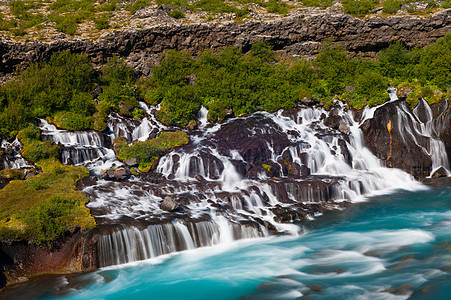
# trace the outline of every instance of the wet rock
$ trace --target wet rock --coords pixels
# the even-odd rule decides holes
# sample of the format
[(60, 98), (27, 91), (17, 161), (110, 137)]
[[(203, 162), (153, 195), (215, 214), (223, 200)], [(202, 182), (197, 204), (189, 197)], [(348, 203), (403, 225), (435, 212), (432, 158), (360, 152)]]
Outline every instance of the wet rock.
[(189, 130), (193, 130), (197, 128), (197, 122), (195, 120), (191, 120), (186, 127)]
[(383, 291), (384, 292), (390, 293), (394, 295), (409, 295), (412, 293), (413, 287), (413, 286), (406, 284), (407, 285), (402, 285), (398, 287), (395, 287), (389, 288)]
[(350, 130), (349, 126), (344, 124), (340, 124), (338, 128), (338, 130), (344, 134), (349, 135), (350, 131)]
[(431, 157), (428, 156), (423, 149), (428, 147), (428, 138), (417, 133), (413, 139), (409, 132), (416, 132), (413, 122), (419, 122), (407, 114), (412, 114), (410, 107), (404, 101), (399, 101), (386, 104), (375, 111), (373, 118), (365, 121), (361, 128), (365, 136), (368, 148), (379, 158), (385, 161), (386, 165), (390, 167), (400, 168), (416, 177), (420, 178), (428, 176), (432, 165)]
[(320, 285), (312, 285), (308, 286), (311, 290), (315, 292), (319, 292), (323, 291), (323, 287)]
[(106, 170), (101, 173), (100, 178), (105, 180), (109, 180), (118, 181), (125, 180), (129, 178), (131, 174), (129, 169), (124, 167), (119, 167), (117, 168), (111, 168)]
[(179, 208), (179, 206), (170, 196), (166, 196), (162, 202), (160, 204), (160, 208), (163, 210), (170, 212), (174, 211)]
[(124, 163), (128, 166), (131, 167), (139, 165), (138, 164), (138, 162), (136, 158), (130, 158), (125, 160), (124, 159)]
[(434, 172), (431, 176), (432, 178), (447, 177), (448, 175), (448, 173), (444, 167), (441, 167), (435, 171)]
[(411, 92), (412, 93), (414, 90), (412, 88), (408, 87), (402, 87), (397, 90), (397, 97), (402, 100), (403, 100), (407, 99)]

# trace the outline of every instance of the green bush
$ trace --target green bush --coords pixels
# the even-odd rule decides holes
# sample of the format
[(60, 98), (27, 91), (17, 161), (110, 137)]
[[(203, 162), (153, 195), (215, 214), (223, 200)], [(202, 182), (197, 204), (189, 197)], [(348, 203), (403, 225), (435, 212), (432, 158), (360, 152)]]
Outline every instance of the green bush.
[(260, 59), (264, 62), (272, 62), (274, 61), (276, 56), (274, 52), (272, 51), (272, 47), (267, 41), (263, 40), (260, 40), (251, 45), (251, 52), (252, 56), (253, 56)]
[(51, 241), (60, 236), (64, 235), (66, 231), (74, 229), (73, 222), (74, 218), (83, 217), (85, 213), (80, 207), (80, 203), (77, 202), (77, 199), (72, 199), (66, 195), (62, 194), (53, 194), (50, 198), (42, 202), (23, 213), (22, 218), (23, 223), (27, 226), (27, 234), (31, 240), (39, 246), (40, 245), (50, 246)]
[(181, 10), (175, 9), (168, 12), (168, 14), (169, 16), (176, 19), (181, 19), (185, 17), (185, 15)]
[(402, 0), (385, 0), (383, 4), (383, 12), (390, 14), (393, 14), (400, 10), (402, 5), (405, 2)]
[(339, 46), (328, 42), (326, 42), (314, 61), (314, 65), (317, 67), (322, 78), (327, 84), (328, 92), (332, 95), (341, 92), (346, 85), (351, 82), (355, 75), (355, 63), (347, 56), (347, 52)]
[(358, 17), (362, 17), (364, 16), (376, 8), (378, 1), (376, 0), (343, 0), (342, 2), (344, 9), (345, 13), (353, 15)]
[(101, 16), (103, 17), (95, 18), (94, 20), (95, 26), (97, 30), (101, 30), (110, 28), (110, 26), (108, 20), (106, 16)]
[(92, 85), (91, 81), (95, 78), (95, 73), (90, 61), (86, 55), (72, 54), (68, 52), (54, 53), (48, 62), (33, 63), (25, 70), (20, 73), (17, 78), (6, 83), (0, 90), (0, 100), (2, 104), (0, 108), (0, 134), (5, 135), (13, 131), (18, 131), (34, 121), (35, 117), (44, 118), (53, 116), (61, 112), (69, 112), (88, 118), (97, 110), (91, 94)]
[(63, 129), (72, 130), (87, 130), (93, 128), (93, 122), (92, 117), (87, 117), (82, 114), (77, 113), (73, 112), (58, 112), (53, 119), (53, 123), (55, 123), (59, 127)]
[(406, 75), (406, 68), (409, 63), (408, 50), (399, 42), (395, 42), (397, 43), (392, 44), (387, 48), (379, 52), (378, 57), (378, 61), (379, 59), (381, 73), (385, 76), (396, 77), (401, 77)]
[(328, 7), (332, 6), (333, 2), (333, 0), (303, 0), (301, 1), (304, 6), (311, 7)]
[(133, 72), (133, 68), (127, 65), (124, 60), (115, 56), (111, 58), (103, 69), (100, 79), (103, 89), (103, 93), (99, 95), (100, 104), (106, 107), (110, 107), (117, 111), (122, 115), (131, 116), (134, 108), (138, 106), (138, 101), (140, 98), (140, 93), (137, 87), (134, 83)]

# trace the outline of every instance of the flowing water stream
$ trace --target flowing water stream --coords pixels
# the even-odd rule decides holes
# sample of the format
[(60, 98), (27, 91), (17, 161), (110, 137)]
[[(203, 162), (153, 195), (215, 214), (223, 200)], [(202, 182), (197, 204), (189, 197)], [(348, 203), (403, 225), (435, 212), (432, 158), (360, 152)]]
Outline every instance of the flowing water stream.
[[(446, 243), (451, 236), (447, 227), (451, 224), (449, 188), (430, 189), (400, 169), (388, 168), (365, 147), (365, 139), (360, 127), (365, 121), (371, 119), (378, 108), (366, 109), (358, 119), (338, 101), (333, 110), (301, 106), (292, 110), (269, 113), (262, 112), (227, 120), (221, 124), (208, 124), (206, 107), (200, 110), (197, 129), (189, 131), (190, 143), (162, 156), (151, 174), (122, 181), (95, 180), (82, 186), (90, 201), (88, 205), (99, 226), (96, 242), (100, 271), (85, 275), (56, 277), (40, 279), (11, 294), (18, 299), (63, 297), (70, 299), (119, 299), (125, 297), (166, 299), (294, 299), (306, 295), (314, 299), (406, 299), (428, 291), (443, 296), (443, 287), (449, 287), (450, 245)], [(59, 129), (41, 119), (40, 124), (42, 140), (51, 140), (62, 147), (62, 163), (84, 166), (97, 178), (104, 170), (123, 166), (112, 150), (113, 139), (122, 135), (131, 143), (155, 137), (161, 131), (174, 129), (159, 123), (153, 114), (158, 108), (139, 103), (146, 115), (141, 121), (128, 119), (113, 113), (106, 119), (109, 129), (104, 133), (92, 131), (73, 132)], [(413, 140), (432, 161), (432, 171), (442, 168), (450, 175), (448, 158), (430, 107), (423, 101), (413, 112), (391, 92), (391, 103), (396, 103), (399, 130), (405, 137)], [(26, 166), (27, 162), (19, 155), (21, 144), (17, 140), (10, 143), (3, 141), (2, 148), (9, 147), (11, 154), (6, 162), (18, 168)], [(161, 206), (165, 200), (177, 204), (171, 211)], [(49, 281), (54, 285), (48, 292), (39, 293), (49, 288)]]
[(106, 268), (92, 273), (76, 276), (65, 276), (45, 278), (35, 281), (9, 295), (13, 299), (236, 299), (298, 299), (304, 295), (308, 299), (448, 299), (451, 282), (451, 187), (429, 189), (417, 192), (400, 191), (387, 195), (377, 196), (346, 210), (331, 212), (312, 221), (305, 221), (299, 224), (306, 232), (298, 236), (270, 237), (262, 239), (246, 240), (167, 255), (144, 261)]

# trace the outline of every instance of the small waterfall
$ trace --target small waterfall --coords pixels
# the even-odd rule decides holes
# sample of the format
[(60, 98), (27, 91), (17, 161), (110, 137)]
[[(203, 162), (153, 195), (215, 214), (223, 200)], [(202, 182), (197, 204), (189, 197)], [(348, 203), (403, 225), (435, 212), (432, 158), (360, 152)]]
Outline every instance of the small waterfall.
[[(413, 125), (413, 129), (416, 135), (421, 135), (427, 138), (427, 144), (424, 146), (418, 145), (424, 148), (426, 153), (431, 157), (432, 163), (432, 170), (430, 174), (442, 167), (446, 170), (448, 176), (451, 176), (451, 171), (444, 143), (440, 140), (439, 135), (440, 130), (437, 128), (438, 124), (434, 119), (431, 108), (423, 98), (419, 100), (418, 104), (413, 111), (413, 114), (416, 118), (411, 115), (410, 112), (403, 108), (403, 112), (410, 116)], [(420, 114), (422, 110), (424, 113)]]
[(155, 136), (159, 133), (159, 132), (170, 129), (158, 121), (153, 112), (159, 109), (159, 106), (149, 106), (143, 102), (139, 102), (139, 107), (145, 114), (142, 120), (138, 120), (127, 118), (113, 112), (107, 118), (106, 122), (109, 129), (110, 129), (109, 134), (112, 140), (115, 138), (122, 136), (126, 138), (129, 144), (136, 140), (140, 141), (144, 141)]
[(15, 138), (11, 143), (6, 140), (2, 140), (0, 144), (0, 150), (5, 153), (0, 157), (0, 169), (12, 169), (31, 168), (34, 166), (23, 158), (20, 153), (22, 149), (22, 145), (18, 139), (19, 138)]
[(100, 267), (102, 267), (147, 259), (170, 253), (218, 244), (228, 234), (227, 231), (232, 230), (237, 239), (262, 237), (268, 235), (267, 231), (263, 228), (258, 228), (235, 224), (227, 224), (225, 229), (212, 221), (190, 222), (187, 226), (180, 222), (176, 221), (172, 223), (150, 225), (142, 231), (135, 227), (125, 227), (113, 230), (111, 233), (102, 235), (97, 243)]
[[(353, 113), (338, 102), (330, 112), (318, 107), (300, 107), (293, 110), (274, 113), (261, 112), (228, 120), (210, 127), (206, 122), (207, 109), (203, 108), (199, 115), (199, 129), (190, 133), (192, 142), (161, 157), (150, 180), (135, 178), (131, 181), (119, 182), (98, 181), (96, 185), (83, 189), (91, 201), (88, 205), (93, 215), (109, 224), (122, 217), (131, 218), (138, 224), (130, 225), (116, 225), (115, 229), (102, 235), (98, 242), (99, 258), (102, 266), (142, 260), (173, 252), (231, 242), (240, 239), (266, 236), (270, 233), (299, 234), (300, 228), (293, 221), (314, 218), (326, 210), (339, 208), (349, 202), (362, 201), (365, 197), (398, 189), (422, 189), (421, 185), (414, 180), (412, 176), (398, 169), (388, 168), (366, 148), (360, 124), (374, 116), (374, 109), (365, 109), (360, 122), (355, 121)], [(125, 124), (122, 129), (130, 142), (141, 139), (150, 134), (150, 130), (163, 130), (163, 125), (157, 125), (151, 129), (153, 122), (151, 109), (142, 102), (141, 107), (148, 115), (141, 121), (132, 120), (130, 124), (113, 115), (118, 124)], [(433, 137), (436, 130), (429, 122), (422, 127), (416, 120), (420, 132), (430, 132), (429, 136)], [(169, 209), (161, 206), (168, 196), (175, 206)], [(397, 101), (396, 90), (391, 90), (391, 102)], [(337, 118), (336, 123), (330, 126), (326, 124), (329, 118)], [(118, 134), (116, 127), (112, 127), (111, 138)], [(415, 120), (420, 118), (411, 113)]]
[(67, 164), (73, 164), (79, 166), (84, 166), (94, 173), (96, 174), (100, 174), (101, 170), (109, 168), (114, 165), (121, 165), (122, 163), (116, 159), (114, 151), (108, 147), (104, 134), (93, 130), (87, 131), (77, 131), (59, 130), (54, 125), (50, 124), (45, 120), (41, 119), (39, 127), (41, 130), (41, 136), (42, 140), (49, 140), (60, 146), (62, 151), (61, 155), (62, 163)]
[(199, 109), (198, 118), (199, 128), (204, 128), (208, 123), (208, 119), (207, 117), (208, 113), (208, 109), (206, 107), (202, 106), (201, 107), (200, 111)]

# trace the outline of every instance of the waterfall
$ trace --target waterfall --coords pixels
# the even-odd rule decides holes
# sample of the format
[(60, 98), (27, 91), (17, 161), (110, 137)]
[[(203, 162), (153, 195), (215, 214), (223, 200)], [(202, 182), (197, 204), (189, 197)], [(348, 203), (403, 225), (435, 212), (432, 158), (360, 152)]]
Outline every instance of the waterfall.
[(97, 243), (100, 267), (147, 259), (174, 252), (186, 250), (218, 244), (227, 235), (229, 230), (233, 231), (234, 239), (253, 238), (267, 236), (267, 231), (263, 228), (248, 227), (240, 224), (228, 224), (225, 226), (219, 226), (211, 221), (192, 222), (187, 225), (177, 221), (170, 223), (150, 225), (142, 231), (135, 227), (126, 227), (114, 229), (111, 233), (105, 234), (101, 236)]
[(70, 131), (57, 129), (54, 125), (50, 124), (45, 120), (41, 119), (39, 126), (41, 130), (41, 137), (43, 141), (48, 140), (53, 142), (61, 147), (61, 158), (63, 164), (73, 164), (79, 166), (83, 166), (95, 174), (100, 174), (101, 170), (109, 168), (115, 165), (122, 165), (122, 163), (116, 159), (114, 151), (108, 147), (105, 136), (101, 133), (93, 130), (85, 131)]
[[(340, 208), (352, 202), (365, 201), (366, 197), (399, 189), (421, 189), (422, 185), (416, 182), (412, 176), (398, 169), (388, 168), (366, 147), (361, 125), (373, 116), (378, 107), (365, 109), (357, 122), (353, 112), (338, 102), (330, 111), (317, 107), (300, 106), (295, 109), (273, 113), (261, 112), (230, 119), (214, 125), (207, 122), (207, 109), (203, 106), (198, 116), (198, 129), (189, 132), (191, 143), (177, 148), (161, 157), (149, 177), (136, 177), (131, 180), (120, 182), (101, 180), (83, 189), (90, 201), (87, 205), (101, 228), (106, 228), (97, 241), (100, 265), (105, 266), (147, 259), (169, 253), (220, 244), (227, 244), (239, 239), (263, 237), (273, 233), (295, 235), (302, 231), (295, 221), (312, 219), (327, 210)], [(170, 129), (157, 121), (154, 115), (156, 108), (139, 103), (145, 115), (141, 120), (134, 120), (112, 113), (108, 116), (106, 134), (93, 131), (72, 132), (58, 129), (44, 121), (41, 122), (42, 138), (61, 145), (63, 162), (85, 166), (94, 172), (119, 163), (109, 145), (117, 136), (125, 136), (129, 143), (146, 140), (161, 131)], [(434, 168), (442, 166), (448, 169), (447, 158), (429, 107), (411, 113), (399, 104), (398, 116), (413, 127), (400, 128), (406, 136), (421, 137), (417, 141), (434, 160)], [(391, 103), (397, 101), (395, 90), (390, 90)], [(125, 226), (124, 220), (134, 220)], [(169, 208), (163, 205), (165, 201), (170, 203)]]
[(34, 166), (31, 164), (22, 157), (20, 153), (22, 149), (22, 145), (18, 139), (19, 138), (15, 138), (11, 143), (6, 140), (2, 140), (0, 144), (0, 150), (5, 153), (0, 158), (0, 169), (12, 169), (31, 168)]
[[(137, 178), (127, 182), (98, 181), (96, 185), (84, 189), (90, 200), (88, 206), (96, 218), (112, 220), (128, 217), (143, 225), (120, 225), (109, 233), (104, 234), (98, 242), (99, 255), (102, 266), (145, 259), (173, 252), (231, 242), (238, 239), (267, 236), (271, 232), (299, 235), (300, 228), (291, 222), (296, 220), (311, 219), (321, 214), (324, 210), (340, 208), (344, 203), (361, 201), (370, 195), (389, 192), (398, 188), (415, 189), (423, 188), (409, 174), (397, 169), (389, 169), (364, 146), (363, 134), (359, 127), (364, 120), (356, 122), (352, 112), (338, 103), (334, 109), (347, 133), (325, 126), (325, 119), (334, 113), (315, 107), (302, 107), (290, 112), (281, 111), (274, 113), (263, 112), (228, 120), (221, 124), (203, 127), (202, 122), (199, 130), (192, 132), (190, 137), (195, 147), (189, 144), (160, 157), (155, 173), (161, 175), (159, 180), (152, 182)], [(168, 212), (161, 208), (161, 204), (168, 196), (178, 205), (176, 211)], [(145, 225), (149, 220), (153, 225)]]

